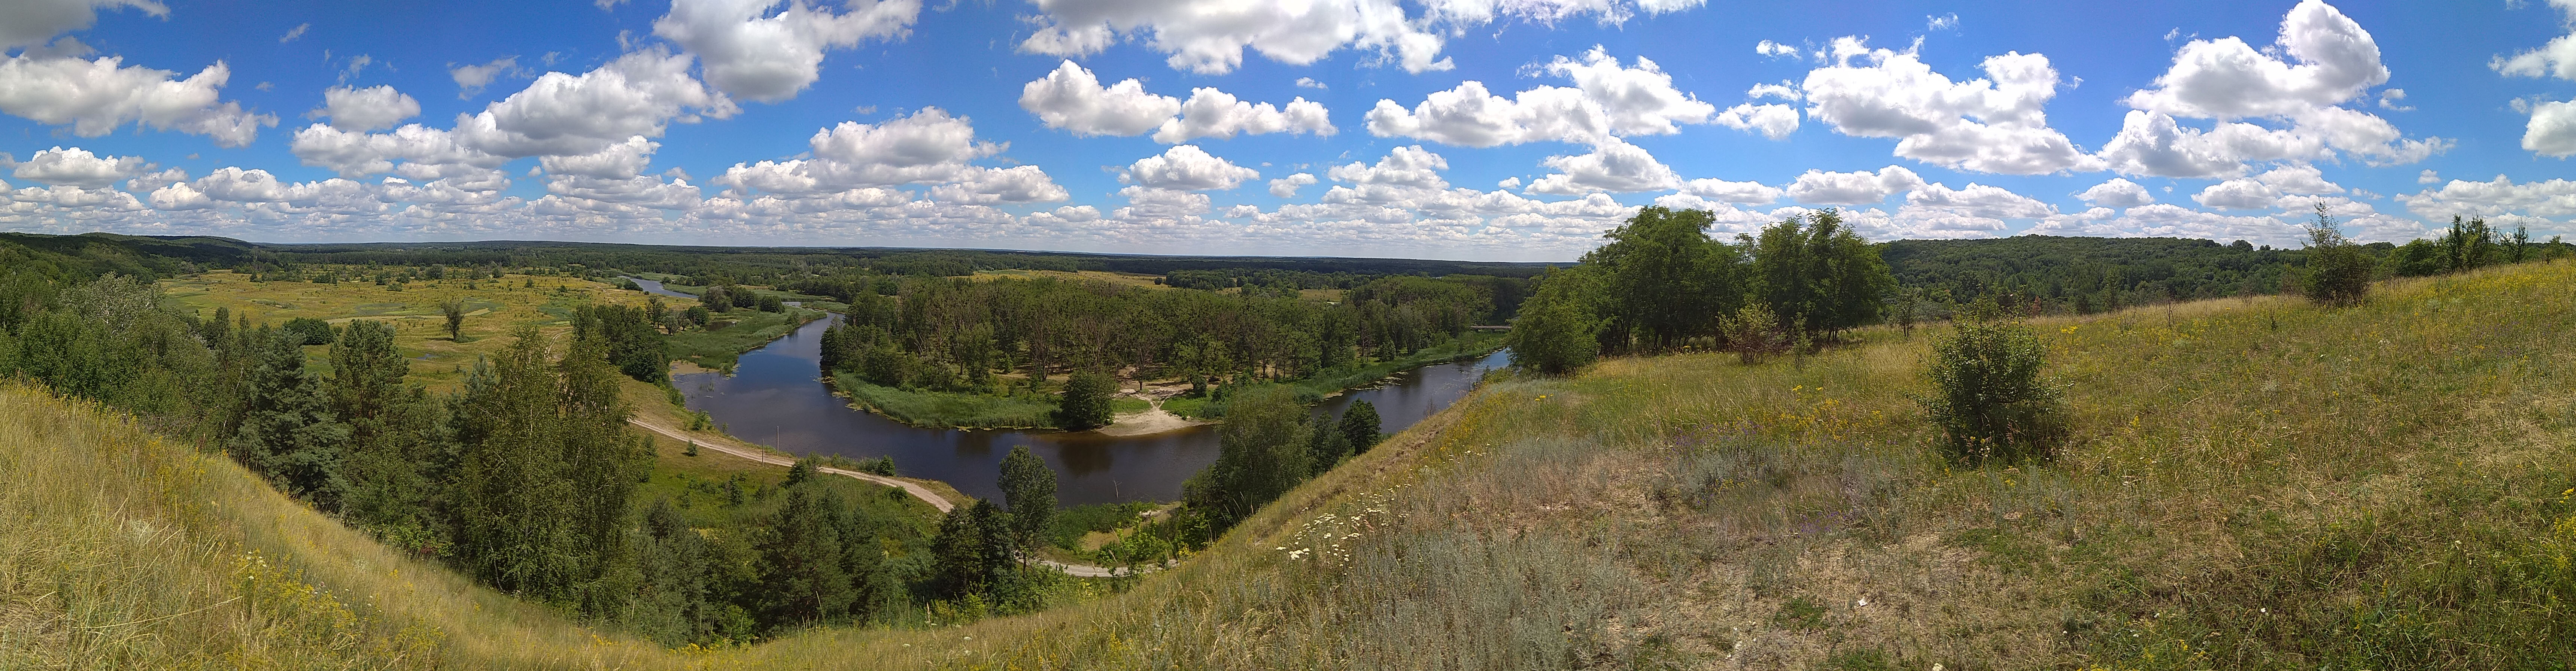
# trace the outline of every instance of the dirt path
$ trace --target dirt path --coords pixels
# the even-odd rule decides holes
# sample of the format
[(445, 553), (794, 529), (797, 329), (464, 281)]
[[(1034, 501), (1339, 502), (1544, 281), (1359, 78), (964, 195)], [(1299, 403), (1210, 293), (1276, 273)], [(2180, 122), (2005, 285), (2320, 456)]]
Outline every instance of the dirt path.
[[(751, 446), (727, 443), (733, 442), (712, 437), (696, 435), (639, 418), (629, 418), (629, 423), (657, 434), (751, 461), (785, 467), (794, 466), (794, 459)], [(819, 467), (819, 472), (850, 477), (880, 485), (900, 488), (943, 513), (953, 510), (957, 505), (917, 482), (831, 467)], [(1032, 559), (1028, 562), (1051, 567), (1077, 577), (1110, 577), (1121, 574), (1116, 570), (1106, 567), (1064, 563), (1041, 559)], [(1150, 572), (1155, 568), (1141, 568), (1139, 572)]]

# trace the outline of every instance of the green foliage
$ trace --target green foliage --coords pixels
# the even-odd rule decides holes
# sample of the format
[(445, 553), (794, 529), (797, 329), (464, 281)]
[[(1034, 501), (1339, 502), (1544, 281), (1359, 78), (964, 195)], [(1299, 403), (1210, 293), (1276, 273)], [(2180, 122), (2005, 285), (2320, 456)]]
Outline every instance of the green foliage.
[(1765, 357), (1786, 349), (1790, 344), (1782, 324), (1766, 303), (1751, 302), (1738, 309), (1734, 315), (1723, 318), (1723, 329), (1728, 349), (1737, 353), (1740, 362), (1748, 365), (1758, 363)]
[(445, 328), (450, 337), (451, 341), (461, 341), (461, 329), (465, 319), (467, 310), (461, 300), (451, 299), (440, 303), (439, 308), (443, 316)]
[(228, 452), (256, 472), (265, 475), (291, 496), (310, 499), (326, 510), (336, 508), (348, 487), (342, 469), (350, 428), (331, 413), (319, 376), (306, 368), (300, 340), (292, 335), (263, 328), (252, 337), (257, 346), (257, 363), (246, 380), (245, 402), (239, 427), (225, 444)]
[(665, 335), (653, 324), (650, 311), (629, 306), (606, 304), (593, 304), (578, 307), (572, 320), (576, 339), (597, 335), (606, 342), (608, 359), (623, 373), (634, 379), (650, 383), (667, 382), (669, 356)]
[(1611, 242), (1586, 254), (1581, 263), (1598, 278), (1598, 295), (1591, 301), (1603, 319), (1600, 341), (1607, 352), (1660, 351), (1676, 347), (1689, 338), (1709, 334), (1712, 316), (1732, 311), (1745, 295), (1740, 283), (1742, 256), (1736, 248), (1709, 238), (1705, 233), (1713, 217), (1705, 210), (1674, 211), (1661, 207), (1645, 207), (1621, 226), (1603, 235)]
[(856, 404), (913, 426), (996, 428), (1053, 426), (1057, 399), (1051, 396), (1019, 394), (1008, 396), (904, 389), (873, 384), (856, 374), (844, 372), (832, 377), (834, 388), (848, 395)]
[(1973, 463), (1994, 460), (2010, 461), (2048, 456), (2068, 436), (2069, 421), (2060, 390), (2051, 386), (2041, 371), (2046, 366), (2047, 346), (2027, 327), (2017, 322), (1974, 320), (1959, 321), (1952, 336), (1937, 337), (1931, 344), (1932, 356), (1923, 374), (1933, 390), (1916, 398), (1940, 433), (1942, 446), (1952, 457)]
[(1342, 414), (1335, 429), (1342, 435), (1352, 454), (1364, 453), (1383, 439), (1381, 418), (1373, 403), (1365, 400), (1359, 400), (1353, 402)]
[(1587, 276), (1582, 269), (1553, 271), (1542, 278), (1536, 294), (1523, 305), (1508, 334), (1505, 344), (1511, 352), (1514, 367), (1551, 374), (1566, 374), (1589, 364), (1596, 358), (1600, 345), (1601, 323), (1582, 302)]
[(1793, 217), (1765, 229), (1751, 243), (1750, 295), (1767, 306), (1780, 321), (1829, 335), (1876, 321), (1883, 296), (1895, 288), (1895, 281), (1877, 251), (1841, 222), (1838, 212), (1829, 209), (1812, 213), (1803, 221)]
[(336, 335), (328, 323), (318, 319), (308, 318), (295, 318), (286, 322), (280, 330), (283, 336), (299, 345), (322, 345), (332, 343)]
[(1184, 484), (1184, 502), (1208, 517), (1214, 530), (1226, 529), (1307, 478), (1312, 472), (1306, 408), (1287, 387), (1265, 386), (1234, 393), (1228, 401), (1227, 420), (1218, 427), (1220, 453), (1216, 461)]
[(1308, 456), (1310, 463), (1311, 475), (1319, 475), (1330, 470), (1353, 453), (1352, 446), (1346, 434), (1341, 431), (1334, 416), (1329, 412), (1312, 417), (1307, 431), (1308, 439)]
[(1023, 546), (1034, 545), (1050, 527), (1057, 507), (1055, 472), (1024, 445), (1015, 445), (999, 465), (999, 486), (1003, 493), (1016, 543)]
[(2261, 247), (2242, 241), (2226, 244), (2208, 240), (2165, 238), (2110, 238), (2027, 235), (2005, 238), (1970, 240), (1901, 240), (1880, 244), (1881, 254), (1901, 286), (1925, 292), (1924, 305), (1937, 318), (1942, 305), (1965, 303), (1990, 295), (2000, 302), (2024, 307), (2024, 313), (2095, 313), (2146, 303), (2280, 292), (2294, 277), (2305, 252)]
[(597, 336), (576, 339), (561, 359), (550, 363), (545, 338), (529, 325), (516, 332), (514, 344), (490, 366), (478, 366), (456, 404), (456, 433), (461, 446), (456, 492), (458, 561), (468, 572), (497, 587), (546, 600), (572, 599), (583, 584), (599, 579), (611, 561), (625, 553), (623, 528), (639, 473), (649, 458), (623, 429), (628, 409), (618, 398), (616, 373), (606, 360), (606, 342)]
[(1055, 426), (1068, 430), (1084, 430), (1108, 425), (1112, 420), (1110, 397), (1115, 391), (1116, 383), (1105, 374), (1091, 371), (1075, 373), (1067, 382), (1058, 400), (1058, 407), (1052, 418)]
[[(2315, 206), (2315, 221), (2306, 228), (2310, 238), (2306, 269), (2302, 281), (2302, 291), (2312, 301), (2322, 305), (2347, 306), (2359, 304), (2365, 299), (2376, 263), (2370, 255), (2343, 235), (2324, 203)], [(2473, 268), (2486, 262), (2488, 249), (2482, 236), (2477, 244), (2467, 245), (2456, 261)]]

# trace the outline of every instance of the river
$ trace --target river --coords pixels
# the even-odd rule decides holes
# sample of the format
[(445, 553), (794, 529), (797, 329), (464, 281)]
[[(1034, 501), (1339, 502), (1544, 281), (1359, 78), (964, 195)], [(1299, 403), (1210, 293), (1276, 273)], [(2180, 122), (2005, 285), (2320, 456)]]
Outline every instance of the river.
[[(1057, 472), (1059, 500), (1065, 505), (1144, 500), (1177, 500), (1183, 481), (1213, 461), (1219, 452), (1214, 426), (1200, 426), (1156, 435), (1115, 438), (1092, 432), (938, 429), (914, 427), (848, 406), (848, 400), (832, 395), (818, 376), (820, 336), (831, 320), (816, 320), (763, 347), (741, 356), (733, 376), (711, 373), (673, 376), (691, 409), (704, 411), (732, 435), (796, 454), (840, 455), (856, 459), (893, 455), (900, 475), (945, 481), (976, 498), (998, 497), (998, 464), (1013, 445), (1026, 445)], [(1385, 433), (1397, 433), (1459, 400), (1487, 371), (1507, 364), (1507, 354), (1499, 352), (1481, 359), (1427, 366), (1402, 372), (1377, 386), (1344, 394), (1322, 403), (1316, 411), (1337, 413), (1354, 401), (1366, 400), (1377, 406)], [(650, 292), (677, 297), (649, 280), (637, 280)]]

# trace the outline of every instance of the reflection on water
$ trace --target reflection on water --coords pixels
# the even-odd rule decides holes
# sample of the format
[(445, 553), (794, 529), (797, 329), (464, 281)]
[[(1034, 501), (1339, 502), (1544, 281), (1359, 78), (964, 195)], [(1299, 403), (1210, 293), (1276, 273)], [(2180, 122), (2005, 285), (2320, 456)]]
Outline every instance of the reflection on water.
[[(1000, 496), (996, 484), (998, 464), (1013, 445), (1027, 445), (1057, 471), (1059, 499), (1066, 505), (1121, 501), (1178, 499), (1182, 481), (1215, 460), (1218, 450), (1214, 427), (1202, 426), (1158, 435), (1116, 438), (1088, 432), (935, 429), (912, 427), (850, 406), (830, 393), (818, 377), (820, 335), (830, 320), (817, 320), (762, 348), (741, 356), (733, 377), (711, 373), (674, 376), (691, 409), (703, 410), (733, 435), (798, 454), (837, 454), (855, 459), (891, 455), (904, 476), (942, 480), (979, 499)], [(1328, 400), (1320, 409), (1338, 412), (1353, 401), (1366, 399), (1377, 405), (1386, 432), (1394, 434), (1462, 397), (1487, 370), (1508, 363), (1504, 353), (1477, 360), (1429, 366), (1401, 373), (1381, 386)]]

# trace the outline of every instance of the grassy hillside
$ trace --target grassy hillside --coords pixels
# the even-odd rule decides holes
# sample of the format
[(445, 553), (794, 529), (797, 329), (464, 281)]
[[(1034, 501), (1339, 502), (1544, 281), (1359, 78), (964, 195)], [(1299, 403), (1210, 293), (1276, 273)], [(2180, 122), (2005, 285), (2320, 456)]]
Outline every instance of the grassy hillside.
[[(1296, 490), (1181, 567), (1137, 580), (1125, 593), (1033, 615), (907, 630), (819, 630), (745, 649), (675, 654), (601, 637), (397, 555), (285, 501), (225, 462), (150, 441), (139, 429), (12, 388), (1, 398), (0, 447), (0, 651), (13, 665), (231, 666), (228, 656), (266, 656), (330, 667), (341, 656), (454, 667), (787, 668), (1929, 668), (2553, 668), (2576, 643), (2576, 399), (2576, 265), (2565, 261), (2382, 284), (2368, 306), (2329, 312), (2283, 298), (2230, 299), (2039, 322), (2075, 413), (2077, 440), (2054, 462), (1970, 468), (1942, 461), (1912, 400), (1925, 342), (1870, 330), (1861, 345), (1749, 367), (1712, 354), (1607, 361), (1572, 379), (1508, 379)], [(249, 551), (322, 590), (270, 589), (281, 583), (239, 563)]]

